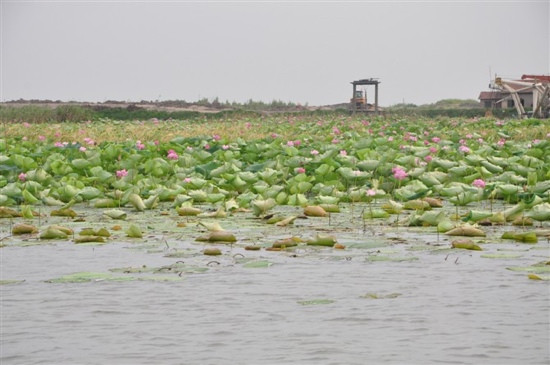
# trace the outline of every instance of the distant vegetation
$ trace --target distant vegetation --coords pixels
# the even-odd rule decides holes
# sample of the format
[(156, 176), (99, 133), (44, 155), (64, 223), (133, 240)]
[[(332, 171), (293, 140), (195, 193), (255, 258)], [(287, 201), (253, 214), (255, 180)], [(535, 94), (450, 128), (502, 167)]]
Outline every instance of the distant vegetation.
[[(339, 104), (323, 107), (323, 110), (315, 110), (305, 105), (277, 100), (268, 103), (251, 99), (244, 103), (231, 102), (227, 101), (221, 102), (216, 98), (212, 100), (204, 98), (192, 103), (183, 100), (143, 101), (132, 103), (120, 101), (110, 101), (94, 104), (45, 100), (21, 100), (9, 102), (0, 105), (0, 120), (10, 122), (27, 122), (31, 123), (79, 121), (104, 119), (119, 120), (146, 120), (155, 118), (160, 120), (175, 119), (196, 119), (200, 118), (213, 119), (224, 118), (233, 115), (256, 115), (260, 113), (282, 113), (343, 114), (347, 113), (346, 104)], [(386, 115), (420, 116), (433, 118), (438, 116), (471, 118), (485, 116), (486, 111), (476, 100), (468, 99), (444, 99), (432, 104), (419, 105), (411, 104), (398, 104), (383, 108)], [(515, 109), (497, 109), (492, 111), (496, 118), (512, 118), (516, 116)]]

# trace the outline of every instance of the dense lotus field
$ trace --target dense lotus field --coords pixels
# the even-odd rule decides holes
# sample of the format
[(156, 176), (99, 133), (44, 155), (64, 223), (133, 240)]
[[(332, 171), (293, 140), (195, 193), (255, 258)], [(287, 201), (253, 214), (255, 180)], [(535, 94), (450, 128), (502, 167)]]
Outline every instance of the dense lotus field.
[[(115, 230), (121, 230), (130, 238), (154, 233), (154, 225), (132, 223), (132, 216), (148, 217), (149, 221), (170, 216), (174, 227), (194, 225), (205, 231), (197, 240), (213, 243), (248, 241), (247, 249), (255, 249), (241, 231), (222, 228), (236, 216), (247, 217), (272, 228), (273, 238), (265, 237), (264, 242), (280, 238), (276, 231), (293, 225), (300, 219), (317, 219), (323, 223), (302, 233), (296, 233), (269, 249), (284, 249), (297, 245), (318, 245), (346, 249), (338, 240), (338, 228), (331, 229), (331, 221), (353, 221), (357, 230), (381, 226), (399, 231), (400, 227), (421, 227), (452, 236), (485, 237), (485, 226), (502, 226), (498, 239), (509, 239), (516, 242), (536, 242), (549, 231), (530, 227), (544, 226), (550, 218), (550, 123), (539, 120), (519, 120), (403, 119), (338, 116), (296, 116), (236, 117), (216, 122), (206, 120), (123, 122), (105, 120), (77, 123), (49, 124), (5, 123), (0, 142), (0, 218), (10, 222), (10, 232), (3, 232), (3, 246), (10, 245), (7, 236), (42, 241), (71, 239), (76, 243), (108, 243)], [(452, 242), (454, 248), (481, 249), (475, 240), (462, 237)], [(215, 255), (220, 251), (212, 244), (200, 252)], [(63, 217), (49, 225), (46, 217)]]

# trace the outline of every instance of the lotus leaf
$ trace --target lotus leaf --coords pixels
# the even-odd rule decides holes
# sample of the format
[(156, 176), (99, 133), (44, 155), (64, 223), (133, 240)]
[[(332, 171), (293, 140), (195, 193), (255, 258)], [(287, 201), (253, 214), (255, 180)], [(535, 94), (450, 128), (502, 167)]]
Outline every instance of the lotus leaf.
[(302, 306), (317, 305), (322, 305), (331, 304), (335, 302), (335, 300), (327, 299), (314, 299), (310, 300), (303, 300), (296, 302), (299, 304), (304, 305)]
[(504, 232), (501, 238), (504, 239), (511, 239), (522, 242), (529, 243), (537, 243), (538, 241), (537, 237), (535, 233), (536, 232)]
[(267, 268), (274, 264), (270, 262), (265, 260), (259, 260), (257, 261), (250, 261), (244, 264), (243, 267), (246, 268)]
[(40, 239), (66, 239), (68, 235), (64, 232), (60, 230), (51, 227), (39, 234)]
[(528, 217), (538, 221), (545, 221), (550, 220), (550, 203), (543, 203), (535, 206), (525, 213), (525, 217)]
[(203, 254), (209, 256), (217, 256), (222, 254), (220, 250), (221, 249), (215, 248), (206, 248), (205, 250), (204, 248)]
[(142, 238), (143, 236), (141, 229), (136, 225), (135, 224), (131, 224), (127, 229), (125, 232), (126, 233), (128, 237), (135, 238)]
[(211, 232), (220, 231), (225, 231), (218, 222), (209, 222), (201, 221), (198, 223), (201, 227), (202, 226)]
[(87, 235), (83, 236), (82, 236), (74, 238), (74, 240), (75, 244), (90, 243), (94, 242), (97, 243), (105, 243), (105, 238), (101, 236)]
[(19, 224), (15, 224), (12, 228), (12, 234), (14, 235), (31, 234), (38, 233), (38, 228), (32, 225), (21, 223), (17, 223)]
[(484, 237), (486, 236), (485, 232), (478, 228), (472, 226), (468, 224), (461, 226), (452, 229), (446, 232), (445, 233), (445, 234), (453, 236), (480, 236)]
[(314, 238), (307, 241), (307, 245), (316, 246), (325, 246), (330, 247), (334, 246), (335, 243), (337, 243), (336, 239), (334, 236), (322, 234), (317, 234)]
[(319, 217), (323, 217), (327, 216), (327, 213), (322, 207), (318, 206), (308, 206), (304, 207), (304, 213), (306, 216)]
[(230, 242), (228, 243), (236, 242), (236, 238), (235, 237), (231, 232), (223, 231), (213, 231), (208, 234), (208, 235), (200, 237), (196, 239), (197, 241), (218, 242)]
[(82, 283), (87, 282), (110, 281), (126, 281), (135, 280), (135, 278), (129, 276), (121, 277), (116, 277), (108, 273), (84, 272), (80, 272), (68, 275), (67, 275), (54, 279), (47, 280), (46, 282), (51, 283)]
[(363, 214), (363, 219), (376, 219), (387, 218), (391, 215), (386, 211), (378, 208), (373, 208), (375, 209), (366, 209)]
[(427, 201), (418, 199), (413, 199), (415, 200), (410, 200), (405, 202), (403, 206), (405, 208), (403, 209), (414, 210), (427, 210), (432, 209), (430, 205)]
[(94, 201), (94, 207), (97, 208), (113, 208), (118, 206), (118, 204), (115, 200), (108, 198), (104, 198), (102, 199), (98, 199)]
[(276, 226), (278, 226), (283, 227), (293, 223), (297, 217), (298, 216), (291, 216), (276, 222)]
[(390, 199), (389, 201), (383, 204), (382, 204), (381, 208), (390, 214), (397, 214), (401, 213), (404, 207), (403, 204), (401, 204)]
[(493, 213), (489, 212), (473, 210), (470, 210), (466, 216), (463, 220), (465, 222), (477, 222), (483, 219), (493, 216)]
[(73, 218), (77, 216), (77, 213), (73, 210), (69, 208), (67, 209), (52, 210), (50, 213), (51, 217), (52, 216), (70, 217)]
[(138, 194), (132, 193), (128, 196), (128, 200), (137, 211), (144, 211), (146, 208), (145, 204), (142, 199)]
[(21, 214), (15, 210), (4, 207), (0, 207), (0, 218), (10, 218), (21, 217)]
[(481, 251), (482, 249), (481, 247), (477, 245), (472, 241), (468, 239), (464, 239), (460, 240), (456, 240), (451, 242), (452, 248)]
[(107, 210), (103, 212), (103, 214), (113, 219), (119, 220), (123, 220), (126, 219), (127, 215), (125, 212), (117, 209), (110, 209), (112, 210)]

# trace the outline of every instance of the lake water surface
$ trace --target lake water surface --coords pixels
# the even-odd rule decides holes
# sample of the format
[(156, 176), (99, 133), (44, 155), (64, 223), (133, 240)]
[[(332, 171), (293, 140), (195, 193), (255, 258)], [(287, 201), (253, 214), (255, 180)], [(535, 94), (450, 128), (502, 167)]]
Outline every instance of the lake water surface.
[[(342, 218), (337, 240), (347, 246), (346, 250), (304, 247), (284, 252), (244, 251), (244, 244), (265, 242), (258, 238), (271, 234), (280, 238), (308, 229), (328, 229), (326, 220), (297, 220), (293, 228), (276, 228), (255, 222), (219, 221), (223, 226), (234, 231), (239, 239), (236, 245), (217, 245), (224, 255), (215, 257), (200, 255), (203, 245), (190, 239), (199, 230), (190, 222), (183, 237), (169, 232), (136, 240), (116, 236), (111, 243), (101, 246), (80, 246), (66, 240), (26, 247), (17, 239), (0, 249), (2, 279), (25, 280), (20, 283), (1, 286), (1, 364), (381, 364), (548, 364), (550, 360), (550, 281), (528, 280), (526, 272), (513, 272), (505, 268), (527, 266), (549, 259), (549, 242), (541, 240), (535, 245), (499, 241), (482, 245), (485, 251), (447, 250), (451, 238), (430, 231), (370, 225), (364, 234), (361, 225), (345, 224)], [(109, 273), (109, 269), (123, 267), (161, 267), (178, 261), (207, 271), (181, 274), (181, 281), (95, 281), (83, 283), (50, 283), (45, 280), (83, 271)], [(513, 258), (503, 259), (483, 258), (484, 253), (514, 253)], [(269, 261), (269, 267), (247, 267), (246, 262)], [(178, 217), (159, 217), (158, 221), (177, 221)], [(171, 252), (183, 252), (180, 257), (164, 257)], [(111, 226), (113, 221), (99, 221), (98, 225)], [(176, 279), (178, 274), (166, 273)]]

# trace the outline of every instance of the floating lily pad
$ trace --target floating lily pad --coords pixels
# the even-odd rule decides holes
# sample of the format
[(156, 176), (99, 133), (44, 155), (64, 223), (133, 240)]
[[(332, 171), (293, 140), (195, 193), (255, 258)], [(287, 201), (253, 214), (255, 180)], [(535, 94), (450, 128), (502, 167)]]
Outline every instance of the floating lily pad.
[(266, 260), (259, 260), (257, 261), (250, 261), (244, 264), (243, 267), (246, 268), (267, 268), (274, 264), (273, 263)]
[(319, 305), (323, 305), (335, 303), (335, 300), (327, 299), (313, 299), (311, 300), (303, 300), (296, 302), (299, 304), (304, 305), (302, 306)]
[(401, 293), (394, 293), (384, 294), (370, 293), (366, 293), (366, 294), (361, 296), (362, 298), (371, 299), (393, 299), (398, 297), (402, 295)]

